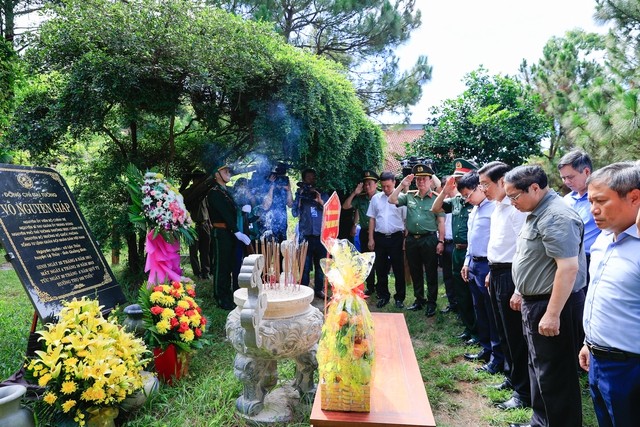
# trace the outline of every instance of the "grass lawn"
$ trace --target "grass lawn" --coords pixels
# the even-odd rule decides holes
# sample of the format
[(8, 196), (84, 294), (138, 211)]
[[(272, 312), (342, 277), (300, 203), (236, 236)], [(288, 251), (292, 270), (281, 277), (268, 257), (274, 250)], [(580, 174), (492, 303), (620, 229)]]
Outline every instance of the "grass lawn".
[[(512, 422), (525, 422), (529, 420), (531, 410), (520, 410), (504, 412), (494, 408), (493, 403), (505, 400), (510, 397), (510, 392), (493, 390), (490, 385), (502, 382), (503, 376), (476, 373), (474, 369), (477, 365), (463, 360), (462, 355), (478, 348), (467, 348), (455, 337), (462, 329), (454, 314), (437, 313), (435, 317), (427, 319), (423, 311), (411, 312), (395, 309), (391, 303), (381, 310), (376, 309), (374, 297), (369, 305), (372, 311), (403, 312), (413, 341), (414, 348), (431, 405), (438, 426), (505, 426)], [(135, 427), (170, 426), (243, 426), (248, 425), (235, 412), (235, 400), (243, 389), (233, 373), (234, 350), (225, 340), (224, 326), (228, 312), (216, 308), (212, 301), (212, 284), (200, 280), (198, 284), (198, 295), (209, 324), (208, 337), (212, 344), (198, 352), (192, 357), (189, 376), (172, 387), (164, 386), (135, 414), (121, 414), (118, 419), (119, 425)], [(20, 367), (24, 357), (33, 311), (27, 295), (13, 270), (0, 269), (0, 377), (4, 380)], [(586, 384), (586, 378), (582, 377), (584, 427), (597, 426)], [(310, 406), (300, 404), (295, 409), (295, 420), (287, 426), (309, 426)], [(279, 369), (280, 380), (293, 378), (293, 363), (282, 363)], [(442, 286), (438, 304), (442, 309), (447, 303)], [(413, 303), (412, 291), (409, 285), (405, 304)]]

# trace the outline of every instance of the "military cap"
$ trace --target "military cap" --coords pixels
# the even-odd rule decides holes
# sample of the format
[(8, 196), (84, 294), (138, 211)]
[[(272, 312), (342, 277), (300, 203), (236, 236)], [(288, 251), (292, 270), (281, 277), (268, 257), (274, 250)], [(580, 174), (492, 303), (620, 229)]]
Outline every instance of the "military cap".
[(454, 159), (454, 164), (455, 168), (452, 176), (458, 177), (478, 168), (474, 162), (466, 160), (461, 158), (456, 158), (458, 159)]
[(434, 171), (428, 166), (420, 163), (413, 166), (412, 170), (412, 174), (418, 177), (422, 176), (426, 176), (431, 177), (434, 173)]
[(363, 172), (362, 181), (363, 182), (367, 180), (374, 180), (376, 183), (379, 179), (379, 177), (374, 171), (370, 170), (366, 170)]

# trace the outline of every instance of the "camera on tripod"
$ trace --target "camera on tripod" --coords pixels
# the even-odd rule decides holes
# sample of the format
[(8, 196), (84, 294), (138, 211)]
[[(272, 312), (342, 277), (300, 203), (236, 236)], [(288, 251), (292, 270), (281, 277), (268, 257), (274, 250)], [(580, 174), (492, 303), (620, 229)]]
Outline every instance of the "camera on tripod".
[(426, 165), (430, 168), (436, 173), (435, 162), (433, 159), (422, 157), (411, 156), (411, 157), (400, 160), (400, 164), (402, 168), (402, 176), (405, 177), (412, 173), (412, 169), (415, 165), (420, 164)]

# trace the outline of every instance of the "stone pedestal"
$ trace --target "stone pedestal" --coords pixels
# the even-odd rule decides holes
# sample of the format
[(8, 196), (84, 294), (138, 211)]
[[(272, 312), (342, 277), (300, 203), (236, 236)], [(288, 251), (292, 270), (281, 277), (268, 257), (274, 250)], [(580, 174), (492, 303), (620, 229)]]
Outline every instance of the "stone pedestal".
[[(313, 299), (313, 290), (305, 286), (291, 286), (286, 289), (270, 289), (264, 290), (260, 278), (263, 264), (261, 255), (253, 255), (246, 258), (241, 271), (239, 282), (242, 287), (233, 294), (237, 308), (227, 316), (226, 335), (237, 352), (234, 364), (235, 375), (244, 384), (243, 394), (236, 400), (236, 408), (243, 416), (259, 423), (287, 422), (291, 417), (292, 397), (312, 401), (316, 390), (314, 374), (317, 369), (316, 352), (323, 321), (322, 312), (309, 304)], [(277, 389), (278, 396), (268, 396), (270, 390), (278, 385), (277, 370), (277, 360), (292, 359), (296, 362), (296, 375), (292, 383)]]

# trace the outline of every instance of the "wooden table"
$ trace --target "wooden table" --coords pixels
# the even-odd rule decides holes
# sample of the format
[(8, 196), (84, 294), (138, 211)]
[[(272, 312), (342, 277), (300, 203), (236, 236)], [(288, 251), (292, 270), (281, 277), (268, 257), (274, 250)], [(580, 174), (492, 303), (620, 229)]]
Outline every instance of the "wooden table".
[(370, 413), (326, 411), (321, 410), (320, 386), (318, 387), (313, 406), (310, 420), (313, 427), (363, 425), (370, 427), (395, 426), (422, 426), (429, 427), (436, 426), (403, 314), (395, 313), (372, 313), (374, 321), (375, 356), (374, 377), (371, 392)]

